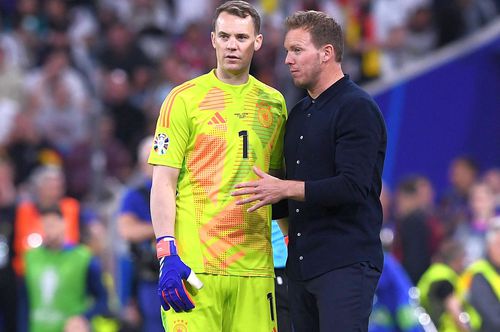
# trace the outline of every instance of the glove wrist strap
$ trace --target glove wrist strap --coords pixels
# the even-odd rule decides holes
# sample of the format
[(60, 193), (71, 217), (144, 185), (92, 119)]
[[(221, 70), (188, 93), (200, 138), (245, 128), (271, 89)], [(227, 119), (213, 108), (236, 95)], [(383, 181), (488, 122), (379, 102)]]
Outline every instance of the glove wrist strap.
[(160, 259), (163, 257), (168, 256), (177, 255), (177, 249), (175, 243), (175, 238), (172, 236), (163, 236), (156, 239), (157, 243), (156, 244), (157, 258)]

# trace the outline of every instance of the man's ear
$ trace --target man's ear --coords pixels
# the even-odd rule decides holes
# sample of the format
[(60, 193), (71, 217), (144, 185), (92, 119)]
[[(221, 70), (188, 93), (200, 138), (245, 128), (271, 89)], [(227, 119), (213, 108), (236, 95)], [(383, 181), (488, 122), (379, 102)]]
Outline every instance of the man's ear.
[(213, 30), (211, 33), (211, 42), (214, 49), (215, 49), (215, 37), (216, 39), (215, 33)]
[(333, 58), (335, 57), (335, 52), (333, 47), (331, 44), (327, 44), (322, 47), (321, 56), (321, 62), (324, 63), (328, 62), (329, 61)]
[(261, 47), (263, 42), (263, 36), (262, 34), (258, 34), (255, 39), (254, 44), (254, 51), (258, 51)]

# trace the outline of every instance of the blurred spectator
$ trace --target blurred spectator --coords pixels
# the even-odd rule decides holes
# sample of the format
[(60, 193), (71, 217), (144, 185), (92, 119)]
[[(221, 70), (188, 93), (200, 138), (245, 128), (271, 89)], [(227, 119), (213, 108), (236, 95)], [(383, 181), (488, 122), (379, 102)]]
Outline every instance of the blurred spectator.
[(426, 54), (430, 53), (436, 47), (437, 41), (437, 35), (434, 23), (434, 18), (430, 1), (428, 3), (419, 5), (410, 12), (407, 22), (407, 31), (404, 43), (404, 51), (406, 54), (406, 62), (409, 63), (420, 58)]
[(69, 63), (69, 57), (66, 49), (57, 48), (49, 51), (42, 64), (42, 68), (37, 68), (29, 72), (26, 77), (26, 92), (29, 103), (28, 104), (30, 110), (35, 110), (47, 108), (54, 104), (52, 91), (54, 90), (57, 84), (61, 84), (66, 88), (69, 95), (69, 101), (71, 106), (83, 111), (89, 98), (89, 94), (82, 77)]
[(135, 153), (138, 144), (144, 132), (145, 117), (144, 113), (133, 105), (131, 101), (131, 87), (129, 77), (125, 71), (117, 68), (104, 77), (104, 104), (111, 115), (115, 125), (115, 136), (128, 150), (131, 156), (135, 157)]
[(419, 191), (420, 176), (412, 176), (404, 179), (398, 184), (395, 199), (395, 214), (396, 228), (394, 248), (395, 255), (400, 261), (402, 265), (407, 272), (413, 284), (416, 284), (425, 270), (429, 267), (431, 260), (431, 247), (432, 231), (428, 222), (429, 217), (428, 212), (423, 204), (422, 196)]
[(69, 196), (70, 195), (80, 199), (89, 199), (92, 192), (93, 178), (96, 174), (97, 170), (93, 161), (97, 158), (96, 154), (104, 158), (104, 180), (111, 178), (117, 180), (122, 183), (125, 183), (131, 173), (132, 163), (132, 158), (122, 142), (115, 137), (115, 124), (113, 119), (110, 114), (104, 113), (95, 121), (94, 134), (78, 144), (64, 156), (64, 163), (67, 174), (66, 175)]
[[(211, 24), (211, 16), (206, 14), (212, 12), (222, 2), (219, 0), (213, 0), (209, 1), (205, 0), (192, 0), (188, 1), (180, 0), (171, 0), (166, 2), (171, 4), (170, 8), (171, 8), (173, 12), (172, 21), (170, 25), (171, 32), (176, 35), (181, 35), (186, 29), (189, 24), (193, 22), (205, 22), (205, 24)], [(196, 10), (192, 9), (196, 8)]]
[(206, 72), (206, 68), (211, 68), (215, 66), (214, 59), (206, 55), (214, 53), (213, 49), (206, 36), (206, 32), (209, 28), (209, 27), (198, 22), (193, 22), (187, 26), (185, 32), (182, 37), (177, 39), (174, 44), (173, 48), (178, 57), (183, 60), (188, 70), (187, 76), (190, 78), (197, 76)]
[(25, 279), (29, 303), (30, 331), (58, 332), (63, 331), (91, 331), (89, 322), (94, 316), (108, 314), (107, 301), (107, 294), (102, 282), (102, 273), (99, 261), (93, 257), (90, 251), (82, 245), (67, 245), (65, 241), (67, 224), (60, 209), (56, 207), (47, 207), (40, 210), (40, 220), (43, 232), (42, 245), (27, 252), (26, 257), (26, 272)]
[(17, 331), (17, 312), (18, 300), (16, 280), (12, 265), (12, 261), (14, 253), (13, 247), (14, 233), (16, 191), (14, 184), (14, 177), (12, 165), (4, 156), (0, 155), (0, 331)]
[(499, 213), (500, 215), (500, 168), (493, 168), (486, 171), (483, 176), (483, 181), (492, 189), (494, 197), (495, 205), (495, 209), (498, 215)]
[(153, 93), (151, 89), (152, 82), (153, 78), (151, 69), (146, 67), (142, 67), (136, 71), (131, 83), (130, 96), (130, 101), (132, 105), (142, 112), (145, 113), (148, 108), (151, 107), (151, 102)]
[(14, 250), (15, 248), (14, 266), (16, 273), (20, 276), (24, 274), (25, 264), (23, 260), (24, 253), (31, 248), (35, 248), (41, 245), (44, 234), (44, 229), (40, 219), (39, 210), (47, 207), (58, 206), (62, 212), (66, 224), (65, 228), (65, 243), (72, 244), (78, 244), (80, 237), (80, 203), (76, 200), (69, 197), (65, 197), (65, 183), (63, 170), (55, 166), (44, 166), (35, 170), (32, 175), (33, 195), (30, 200), (24, 201), (19, 203), (16, 210), (15, 231)]
[(485, 183), (476, 183), (471, 188), (469, 194), (469, 202), (470, 216), (467, 222), (460, 224), (457, 228), (455, 236), (463, 245), (466, 251), (466, 263), (467, 265), (479, 259), (484, 256), (485, 242), (485, 237), (491, 221), (495, 215), (495, 203), (492, 189)]
[(35, 124), (32, 115), (28, 112), (20, 112), (16, 117), (11, 139), (7, 149), (8, 154), (12, 161), (16, 170), (15, 179), (16, 185), (20, 185), (27, 180), (34, 169), (43, 165), (62, 165), (62, 159), (60, 154), (42, 135), (39, 129)]
[(0, 101), (3, 101), (7, 99), (19, 103), (23, 102), (23, 81), (24, 75), (23, 71), (19, 66), (8, 59), (8, 52), (6, 42), (2, 42), (0, 38)]
[(471, 188), (477, 179), (479, 170), (474, 160), (469, 157), (463, 156), (459, 156), (451, 161), (448, 176), (451, 187), (447, 189), (445, 193), (441, 198), (439, 204), (440, 214), (442, 217), (446, 228), (446, 232), (449, 236), (454, 233), (458, 225), (467, 221), (468, 217), (468, 196)]
[(89, 123), (88, 114), (82, 107), (71, 102), (71, 93), (62, 80), (58, 80), (53, 83), (50, 93), (50, 98), (47, 105), (43, 105), (35, 111), (35, 120), (40, 131), (56, 149), (64, 155), (68, 154), (78, 143), (86, 139), (89, 134)]
[(125, 71), (128, 77), (134, 78), (136, 71), (144, 67), (149, 66), (149, 61), (143, 52), (138, 46), (133, 34), (125, 24), (121, 23), (115, 23), (106, 30), (106, 38), (102, 49), (98, 55), (98, 59), (105, 72), (104, 75), (117, 69)]
[(375, 294), (374, 304), (370, 318), (368, 332), (422, 332), (424, 331), (417, 318), (417, 307), (415, 301), (410, 296), (410, 290), (413, 286), (408, 276), (400, 264), (389, 252), (384, 253), (384, 264), (383, 269)]
[(11, 140), (15, 122), (16, 117), (19, 112), (19, 104), (11, 99), (0, 99), (0, 116), (2, 120), (0, 123), (0, 149), (8, 145), (10, 140)]
[(468, 307), (461, 300), (458, 289), (458, 276), (464, 269), (464, 263), (465, 253), (461, 244), (453, 241), (444, 242), (435, 258), (435, 262), (430, 267), (422, 276), (418, 283), (418, 287), (420, 291), (421, 304), (429, 314), (432, 320), (436, 325), (439, 331), (456, 331), (458, 332), (471, 331), (472, 327), (476, 327), (477, 322), (469, 320), (468, 315), (464, 315), (464, 310)]
[[(279, 65), (284, 65), (282, 55), (283, 42), (282, 39), (281, 27), (272, 24), (270, 20), (265, 20), (261, 29), (265, 32), (266, 39), (265, 40), (265, 47), (261, 48), (254, 56), (251, 69), (251, 74), (261, 81), (271, 86), (278, 86), (279, 77), (274, 69)], [(276, 61), (269, 61), (272, 59), (276, 59)]]
[(20, 0), (15, 2), (15, 9), (12, 15), (5, 16), (5, 22), (6, 30), (3, 38), (8, 48), (9, 58), (11, 63), (26, 69), (35, 63), (38, 48), (43, 44), (41, 37), (45, 28), (40, 1), (34, 0)]
[(10, 63), (7, 57), (7, 52), (5, 43), (0, 39), (0, 116), (2, 120), (0, 123), (0, 147), (4, 146), (8, 143), (14, 124), (15, 118), (20, 109), (23, 95), (23, 72), (16, 64)]
[(130, 23), (134, 31), (139, 32), (153, 27), (163, 31), (168, 31), (169, 22), (172, 18), (168, 1), (160, 0), (131, 0), (131, 14), (132, 12)]
[[(142, 331), (147, 332), (163, 332), (163, 327), (159, 310), (160, 303), (157, 296), (157, 289), (159, 264), (155, 254), (156, 242), (153, 227), (151, 221), (151, 216), (149, 207), (150, 203), (150, 194), (152, 182), (152, 166), (147, 163), (153, 140), (153, 136), (148, 136), (141, 141), (138, 151), (138, 163), (140, 174), (140, 179), (139, 184), (130, 188), (125, 192), (121, 204), (118, 219), (118, 229), (121, 236), (129, 243), (133, 260), (135, 273), (136, 291), (133, 295), (138, 305), (142, 318)], [(126, 305), (133, 305), (129, 303)]]
[(482, 332), (495, 332), (500, 331), (500, 218), (497, 218), (491, 225), (486, 237), (486, 254), (485, 258), (479, 260), (468, 267), (461, 280), (465, 291), (465, 296), (480, 316), (481, 325), (479, 331)]
[(345, 1), (345, 29), (346, 57), (345, 62), (347, 70), (355, 81), (361, 83), (365, 83), (376, 78), (380, 77), (382, 69), (381, 58), (381, 52), (378, 44), (376, 30), (376, 24), (373, 12), (373, 3), (369, 0), (358, 0), (354, 1)]
[(426, 223), (430, 231), (429, 247), (431, 256), (436, 254), (446, 234), (443, 223), (436, 210), (435, 201), (435, 192), (432, 184), (429, 179), (423, 176), (416, 176), (417, 193), (419, 198), (420, 204), (427, 217)]
[(375, 39), (381, 51), (380, 59), (381, 69), (381, 75), (386, 77), (394, 75), (395, 72), (403, 66), (405, 59), (405, 44), (407, 31), (406, 24), (409, 14), (409, 9), (406, 1), (381, 0), (372, 1), (372, 6), (375, 34)]
[(68, 10), (67, 1), (59, 0), (46, 0), (43, 4), (44, 8), (45, 18), (47, 29), (51, 30), (62, 31), (66, 31), (71, 23), (70, 18), (68, 14)]

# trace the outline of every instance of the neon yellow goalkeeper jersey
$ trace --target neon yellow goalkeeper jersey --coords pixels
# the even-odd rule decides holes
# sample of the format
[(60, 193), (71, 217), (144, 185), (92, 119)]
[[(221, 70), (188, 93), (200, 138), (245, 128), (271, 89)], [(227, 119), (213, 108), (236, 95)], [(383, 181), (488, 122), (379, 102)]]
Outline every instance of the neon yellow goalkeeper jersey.
[(287, 114), (284, 98), (279, 92), (250, 76), (246, 84), (234, 86), (220, 81), (214, 71), (196, 78), (173, 89), (163, 103), (157, 123), (155, 138), (149, 160), (150, 164), (168, 166), (180, 169), (177, 187), (175, 232), (179, 254), (183, 261), (196, 272), (227, 275), (254, 276), (273, 276), (272, 250), (270, 242), (271, 208), (265, 207), (251, 213), (246, 212), (250, 205), (237, 206), (236, 199), (230, 195), (237, 183), (253, 180), (257, 178), (251, 168), (255, 165), (267, 173), (271, 169), (281, 169), (282, 162), (284, 126)]

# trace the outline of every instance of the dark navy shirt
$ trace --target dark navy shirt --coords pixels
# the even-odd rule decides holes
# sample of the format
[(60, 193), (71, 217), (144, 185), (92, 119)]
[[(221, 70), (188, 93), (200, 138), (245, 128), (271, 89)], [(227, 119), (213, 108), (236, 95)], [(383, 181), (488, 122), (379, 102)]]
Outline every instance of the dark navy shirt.
[(297, 280), (306, 280), (340, 267), (364, 261), (372, 264), (381, 271), (383, 263), (383, 255), (379, 234), (382, 222), (382, 212), (380, 200), (381, 181), (387, 141), (385, 124), (381, 112), (372, 98), (352, 81), (346, 75), (326, 90), (315, 100), (307, 96), (291, 110), (286, 126), (285, 147), (286, 179), (305, 181), (305, 202), (289, 200), (288, 204), (289, 224), (289, 257), (287, 263), (287, 272), (290, 278)]

